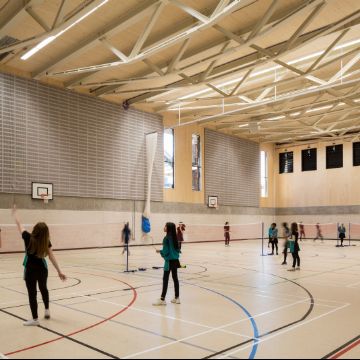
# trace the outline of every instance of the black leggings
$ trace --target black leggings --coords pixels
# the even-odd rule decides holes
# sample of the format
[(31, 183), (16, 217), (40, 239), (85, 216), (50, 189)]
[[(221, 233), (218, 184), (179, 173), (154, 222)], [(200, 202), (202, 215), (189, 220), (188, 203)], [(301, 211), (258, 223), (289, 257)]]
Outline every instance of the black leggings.
[(229, 245), (230, 243), (230, 234), (229, 233), (225, 233), (225, 245)]
[(32, 313), (33, 319), (38, 319), (38, 312), (37, 291), (37, 282), (39, 285), (39, 287), (45, 307), (45, 309), (49, 309), (49, 293), (47, 288), (48, 270), (45, 268), (36, 268), (32, 269), (27, 269), (25, 275), (25, 280), (28, 292), (29, 299), (31, 311)]
[(293, 267), (294, 269), (296, 267), (296, 263), (299, 268), (300, 266), (300, 258), (299, 253), (300, 252), (296, 251), (292, 253), (293, 259)]
[(163, 282), (163, 288), (161, 298), (163, 300), (165, 300), (167, 293), (169, 280), (170, 276), (170, 272), (172, 273), (173, 281), (174, 281), (175, 293), (175, 299), (179, 298), (180, 294), (180, 287), (178, 277), (178, 273), (179, 261), (177, 260), (171, 260), (170, 263), (170, 270), (168, 271), (164, 271)]
[(274, 239), (272, 242), (272, 254), (274, 254), (274, 250), (276, 249), (276, 254), (278, 254), (278, 239)]

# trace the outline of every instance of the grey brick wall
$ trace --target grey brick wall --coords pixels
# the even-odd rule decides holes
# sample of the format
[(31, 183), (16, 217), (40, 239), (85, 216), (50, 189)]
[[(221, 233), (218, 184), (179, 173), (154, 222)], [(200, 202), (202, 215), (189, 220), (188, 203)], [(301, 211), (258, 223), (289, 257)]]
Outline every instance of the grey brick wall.
[(55, 195), (104, 198), (141, 200), (145, 199), (146, 175), (145, 134), (156, 131), (160, 134), (155, 164), (152, 200), (163, 201), (163, 124), (160, 116), (131, 109), (125, 112), (120, 106), (87, 96), (49, 87), (34, 81), (22, 79), (11, 75), (0, 74), (0, 192), (27, 194), (31, 194), (31, 182), (53, 182)]
[(205, 184), (206, 202), (209, 195), (218, 196), (220, 205), (254, 207), (260, 207), (260, 149), (259, 144), (216, 132), (206, 129), (205, 132)]

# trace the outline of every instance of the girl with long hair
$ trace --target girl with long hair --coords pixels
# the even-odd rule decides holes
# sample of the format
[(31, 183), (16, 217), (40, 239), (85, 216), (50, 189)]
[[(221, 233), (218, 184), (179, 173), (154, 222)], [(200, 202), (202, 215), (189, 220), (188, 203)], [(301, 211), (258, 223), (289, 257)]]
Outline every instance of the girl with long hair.
[(174, 283), (175, 291), (175, 298), (171, 302), (174, 304), (180, 304), (180, 287), (178, 277), (178, 269), (181, 267), (179, 259), (180, 257), (180, 252), (179, 243), (177, 238), (177, 234), (176, 225), (173, 223), (167, 223), (164, 229), (166, 235), (163, 241), (163, 250), (157, 250), (157, 254), (159, 252), (165, 261), (164, 269), (163, 284), (163, 288), (161, 298), (152, 305), (157, 306), (166, 306), (166, 298), (170, 274), (171, 272)]
[[(291, 270), (290, 271), (300, 270), (300, 258), (299, 253), (300, 249), (299, 244), (299, 237), (298, 224), (296, 223), (292, 223), (291, 228), (291, 233), (294, 239), (295, 239), (293, 248), (291, 250), (293, 258), (293, 265)], [(296, 267), (297, 264), (297, 269)]]
[(13, 211), (13, 215), (19, 231), (24, 241), (26, 254), (25, 259), (23, 264), (25, 269), (24, 276), (28, 293), (29, 301), (32, 314), (32, 320), (26, 321), (23, 326), (38, 326), (39, 324), (37, 294), (37, 284), (39, 287), (45, 308), (45, 319), (50, 319), (49, 300), (49, 292), (47, 288), (48, 270), (47, 263), (45, 258), (48, 257), (56, 269), (61, 280), (65, 282), (66, 276), (61, 272), (52, 250), (52, 245), (50, 241), (50, 235), (48, 226), (43, 222), (36, 224), (31, 233), (25, 231), (19, 219), (16, 208), (14, 205)]

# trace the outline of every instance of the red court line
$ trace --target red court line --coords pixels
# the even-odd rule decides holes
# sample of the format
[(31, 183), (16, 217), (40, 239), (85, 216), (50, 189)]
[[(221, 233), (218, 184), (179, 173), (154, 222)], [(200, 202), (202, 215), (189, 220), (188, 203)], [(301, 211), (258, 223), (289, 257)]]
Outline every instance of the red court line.
[(18, 350), (11, 352), (5, 354), (5, 356), (9, 356), (30, 350), (43, 346), (56, 342), (65, 338), (73, 336), (91, 329), (101, 325), (111, 320), (120, 315), (126, 311), (133, 306), (137, 299), (137, 293), (135, 288), (127, 283), (123, 281), (109, 277), (105, 276), (86, 273), (77, 273), (80, 274), (90, 275), (92, 276), (110, 279), (119, 282), (123, 283), (131, 289), (133, 293), (133, 297), (130, 303), (125, 308), (108, 318), (87, 327), (62, 336), (46, 342), (31, 346)]
[(360, 345), (360, 339), (359, 339), (352, 344), (351, 344), (347, 347), (342, 350), (331, 357), (328, 359), (339, 359), (339, 358), (353, 349), (357, 346)]

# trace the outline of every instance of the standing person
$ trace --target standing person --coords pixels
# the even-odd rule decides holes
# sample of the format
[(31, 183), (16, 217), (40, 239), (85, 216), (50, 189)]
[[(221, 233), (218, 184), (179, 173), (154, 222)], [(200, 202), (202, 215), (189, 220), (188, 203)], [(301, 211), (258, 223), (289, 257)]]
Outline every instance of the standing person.
[(346, 237), (346, 229), (344, 225), (345, 224), (341, 224), (338, 229), (339, 237), (341, 241), (341, 247), (345, 246), (343, 244), (344, 240)]
[(315, 241), (319, 239), (321, 239), (323, 243), (324, 239), (322, 233), (322, 231), (319, 223), (317, 223), (316, 226), (316, 230), (317, 234), (315, 239), (313, 240)]
[(274, 251), (276, 247), (276, 255), (278, 255), (278, 233), (277, 224), (275, 223), (273, 223), (270, 228), (269, 231), (269, 243), (271, 243), (272, 247), (272, 253), (269, 255), (274, 255)]
[(225, 245), (226, 246), (230, 246), (230, 226), (229, 222), (226, 222), (224, 228)]
[[(300, 258), (299, 253), (300, 249), (299, 244), (299, 239), (298, 224), (296, 223), (292, 223), (291, 228), (291, 233), (295, 241), (293, 241), (293, 247), (291, 247), (291, 250), (293, 258), (293, 266), (291, 270), (288, 271), (291, 271), (300, 270)], [(297, 269), (296, 267), (297, 264)]]
[(181, 304), (180, 299), (180, 287), (178, 277), (178, 270), (180, 267), (180, 260), (179, 262), (180, 255), (179, 244), (177, 239), (177, 235), (176, 226), (174, 223), (167, 223), (164, 229), (166, 235), (163, 241), (163, 249), (156, 252), (161, 254), (165, 261), (163, 281), (163, 288), (161, 298), (152, 305), (157, 306), (166, 306), (166, 298), (170, 273), (171, 271), (173, 279), (175, 290), (175, 298), (171, 302), (174, 304)]
[(284, 256), (284, 260), (282, 264), (283, 265), (287, 265), (287, 258), (288, 252), (289, 240), (291, 236), (291, 232), (287, 223), (283, 223), (284, 241), (284, 248), (283, 252)]
[(305, 230), (305, 226), (304, 226), (303, 222), (300, 222), (299, 226), (300, 232), (300, 241), (301, 241), (306, 238)]
[(130, 257), (129, 244), (131, 237), (131, 232), (129, 224), (129, 222), (127, 222), (124, 227), (122, 231), (122, 241), (125, 246), (124, 246), (122, 254), (124, 254), (126, 250), (127, 252)]
[(182, 245), (183, 241), (184, 243), (184, 233), (186, 229), (186, 225), (182, 222), (180, 222), (178, 227), (177, 228), (177, 238), (179, 245), (179, 249), (181, 253)]
[(52, 250), (52, 245), (50, 241), (50, 235), (48, 227), (45, 223), (37, 223), (31, 233), (25, 231), (18, 217), (16, 208), (14, 205), (13, 215), (19, 231), (25, 243), (26, 254), (24, 262), (25, 272), (25, 280), (29, 298), (30, 306), (32, 314), (32, 320), (26, 321), (23, 326), (39, 326), (38, 313), (37, 290), (37, 284), (38, 284), (45, 307), (45, 319), (50, 319), (49, 300), (49, 293), (47, 288), (48, 270), (46, 259), (47, 255), (56, 269), (59, 277), (62, 281), (66, 281), (66, 276), (61, 272)]
[(130, 256), (129, 243), (130, 243), (131, 235), (130, 224), (127, 222), (124, 227), (122, 231), (122, 241), (125, 246), (124, 245), (123, 254), (124, 256), (125, 252), (126, 251), (127, 251), (129, 256)]

